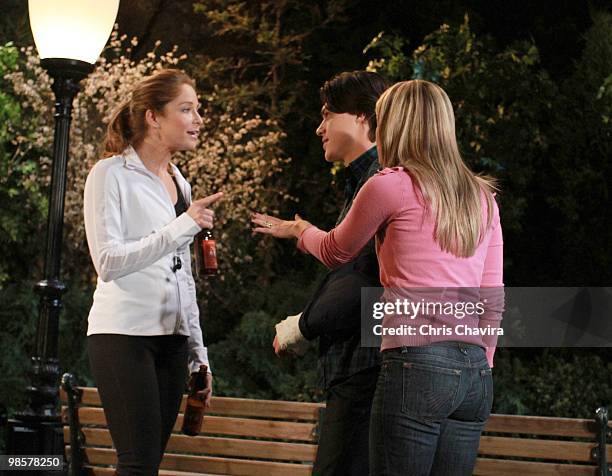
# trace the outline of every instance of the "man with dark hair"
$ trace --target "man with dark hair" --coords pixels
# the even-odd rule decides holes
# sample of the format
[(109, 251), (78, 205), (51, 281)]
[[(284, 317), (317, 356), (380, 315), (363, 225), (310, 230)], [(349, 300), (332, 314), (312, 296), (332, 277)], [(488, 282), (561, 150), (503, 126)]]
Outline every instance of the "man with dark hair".
[[(326, 392), (326, 408), (321, 422), (319, 445), (312, 475), (368, 475), (368, 444), (370, 409), (380, 368), (380, 350), (360, 346), (361, 287), (380, 287), (378, 263), (372, 239), (353, 261), (327, 273), (311, 300), (301, 314), (288, 317), (276, 326), (277, 334), (274, 344), (276, 353), (289, 352), (302, 353), (306, 342), (319, 337), (319, 360), (322, 373), (322, 385)], [(375, 139), (376, 126), (375, 105), (378, 98), (390, 84), (386, 79), (373, 72), (358, 71), (339, 74), (324, 84), (320, 91), (322, 106), (322, 120), (315, 133), (321, 137), (326, 162), (343, 162), (346, 168), (345, 202), (337, 221), (338, 225), (347, 214), (359, 189), (379, 168)]]

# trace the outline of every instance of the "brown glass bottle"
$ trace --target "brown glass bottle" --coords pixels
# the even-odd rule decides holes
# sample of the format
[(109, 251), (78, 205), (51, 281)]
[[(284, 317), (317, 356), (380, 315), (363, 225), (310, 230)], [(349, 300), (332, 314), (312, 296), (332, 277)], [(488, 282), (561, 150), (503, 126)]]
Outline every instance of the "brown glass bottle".
[(187, 435), (192, 436), (197, 436), (201, 431), (205, 409), (205, 403), (197, 396), (197, 392), (206, 388), (206, 381), (207, 365), (201, 365), (199, 371), (193, 379), (191, 389), (190, 387), (183, 419), (182, 432)]
[(216, 242), (210, 229), (204, 229), (196, 235), (194, 240), (196, 267), (196, 275), (199, 277), (216, 275), (218, 270), (218, 266), (216, 250)]

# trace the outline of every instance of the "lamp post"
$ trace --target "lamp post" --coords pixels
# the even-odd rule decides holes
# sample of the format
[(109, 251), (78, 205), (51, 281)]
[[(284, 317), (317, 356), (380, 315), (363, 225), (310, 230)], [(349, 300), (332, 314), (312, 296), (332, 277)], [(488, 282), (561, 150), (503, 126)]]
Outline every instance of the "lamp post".
[(66, 287), (60, 278), (66, 175), (69, 146), (69, 135), (73, 100), (79, 89), (79, 82), (90, 73), (110, 34), (118, 11), (119, 0), (29, 0), (29, 12), (31, 28), (42, 65), (54, 80), (52, 88), (55, 96), (55, 125), (52, 174), (48, 216), (44, 279), (36, 284), (35, 288), (40, 297), (35, 352), (31, 362), (30, 384), (27, 388), (28, 403), (26, 408), (9, 421), (8, 454), (63, 454), (60, 416), (58, 406), (58, 395), (60, 370), (58, 356), (59, 316)]

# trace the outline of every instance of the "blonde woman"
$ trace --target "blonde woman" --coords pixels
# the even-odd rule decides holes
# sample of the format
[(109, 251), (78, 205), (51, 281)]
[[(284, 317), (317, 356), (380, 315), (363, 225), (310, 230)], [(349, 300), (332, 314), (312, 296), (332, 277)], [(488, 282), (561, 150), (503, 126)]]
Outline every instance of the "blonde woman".
[[(456, 141), (454, 114), (449, 98), (439, 86), (425, 81), (413, 80), (396, 84), (384, 93), (377, 102), (377, 144), (382, 171), (368, 180), (358, 194), (348, 215), (335, 229), (325, 232), (296, 216), (294, 221), (285, 221), (266, 215), (254, 214), (255, 231), (281, 238), (298, 238), (298, 248), (313, 255), (329, 267), (336, 267), (349, 260), (374, 236), (385, 298), (388, 302), (422, 288), (471, 289), (487, 294), (481, 314), (461, 321), (477, 329), (498, 329), (503, 308), (503, 242), (498, 208), (494, 199), (494, 184), (491, 179), (474, 174), (463, 162)], [(458, 333), (434, 335), (424, 332), (431, 316), (417, 315), (410, 322), (417, 331), (414, 335), (395, 335), (383, 332), (382, 342), (383, 362), (373, 403), (370, 438), (371, 475), (471, 475), (474, 467), (480, 435), (490, 413), (493, 397), (492, 364), (496, 333), (469, 335)], [(383, 330), (392, 328), (398, 321), (399, 315), (386, 315), (383, 321)]]

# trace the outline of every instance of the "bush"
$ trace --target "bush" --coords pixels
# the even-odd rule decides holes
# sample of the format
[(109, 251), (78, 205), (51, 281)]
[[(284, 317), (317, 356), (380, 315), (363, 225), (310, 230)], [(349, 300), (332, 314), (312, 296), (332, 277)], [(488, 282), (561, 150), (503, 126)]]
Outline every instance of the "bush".
[(209, 351), (212, 366), (215, 373), (215, 392), (222, 395), (242, 397), (309, 401), (322, 399), (321, 391), (317, 387), (317, 378), (316, 347), (314, 343), (304, 357), (277, 357), (273, 351), (272, 344), (275, 334), (274, 325), (288, 315), (293, 315), (302, 311), (311, 293), (316, 282), (311, 276), (295, 273), (269, 287), (255, 299), (250, 307), (261, 310), (248, 312), (243, 315), (238, 325), (228, 334), (224, 340), (210, 346)]
[(36, 325), (36, 304), (38, 300), (33, 291), (34, 277), (42, 273), (44, 247), (40, 246), (39, 236), (44, 233), (44, 215), (47, 206), (46, 187), (36, 179), (41, 170), (40, 164), (28, 151), (36, 148), (32, 141), (35, 128), (23, 115), (23, 107), (19, 100), (10, 93), (10, 84), (5, 78), (20, 67), (19, 49), (10, 44), (0, 46), (0, 200), (1, 204), (0, 213), (0, 320), (3, 324), (0, 328), (0, 404), (4, 403), (9, 411), (22, 407), (29, 366), (29, 357), (33, 347)]
[(494, 378), (495, 392), (494, 411), (498, 413), (572, 417), (577, 418), (593, 418), (595, 408), (612, 404), (612, 356), (609, 349), (498, 349), (495, 359)]

